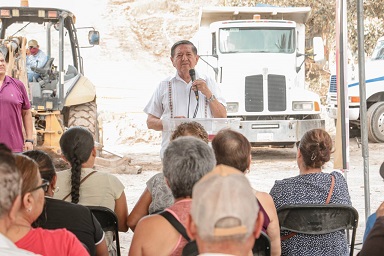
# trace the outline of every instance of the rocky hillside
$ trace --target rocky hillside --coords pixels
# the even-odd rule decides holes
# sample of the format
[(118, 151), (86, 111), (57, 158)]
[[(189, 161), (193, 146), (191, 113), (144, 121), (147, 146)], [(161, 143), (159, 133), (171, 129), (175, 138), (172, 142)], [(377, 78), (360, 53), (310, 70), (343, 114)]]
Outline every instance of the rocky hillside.
[[(198, 14), (200, 6), (254, 6), (259, 3), (280, 6), (311, 6), (313, 15), (307, 25), (307, 34), (311, 36), (322, 36), (326, 44), (326, 49), (330, 54), (326, 57), (329, 62), (322, 66), (307, 61), (306, 65), (307, 71), (307, 82), (310, 88), (321, 96), (324, 104), (329, 80), (329, 67), (334, 60), (335, 42), (335, 14), (336, 0), (322, 0), (309, 2), (302, 0), (262, 0), (258, 1), (250, 0), (195, 0), (191, 1), (179, 0), (109, 0), (107, 13), (114, 18), (106, 20), (113, 23), (113, 29), (104, 36), (115, 42), (113, 46), (125, 51), (124, 57), (134, 60), (143, 60), (149, 63), (155, 63), (154, 68), (161, 72), (165, 70), (172, 70), (168, 60), (170, 46), (179, 39), (188, 39), (192, 37), (198, 28)], [(367, 37), (365, 43), (366, 52), (370, 54), (378, 37), (382, 36), (384, 28), (382, 7), (380, 1), (364, 0), (364, 11)], [(357, 62), (356, 17), (356, 1), (348, 1), (348, 29), (350, 54), (355, 62)], [(117, 33), (119, 37), (115, 38)]]

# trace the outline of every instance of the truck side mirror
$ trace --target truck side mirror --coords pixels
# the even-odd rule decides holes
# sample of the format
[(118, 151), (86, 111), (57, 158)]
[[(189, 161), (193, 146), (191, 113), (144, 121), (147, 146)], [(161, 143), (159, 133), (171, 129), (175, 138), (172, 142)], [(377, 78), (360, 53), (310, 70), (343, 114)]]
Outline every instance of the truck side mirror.
[(99, 31), (94, 30), (90, 30), (92, 31), (89, 31), (88, 36), (89, 44), (92, 45), (99, 45), (100, 36)]
[(320, 37), (314, 37), (313, 40), (313, 47), (314, 61), (316, 62), (320, 62), (324, 60), (324, 46), (323, 39)]

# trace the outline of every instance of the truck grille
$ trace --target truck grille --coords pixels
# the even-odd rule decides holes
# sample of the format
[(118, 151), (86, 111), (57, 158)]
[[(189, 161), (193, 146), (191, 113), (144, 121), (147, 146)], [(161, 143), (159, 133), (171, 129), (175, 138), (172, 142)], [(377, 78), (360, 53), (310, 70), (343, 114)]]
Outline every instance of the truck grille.
[(337, 86), (336, 75), (331, 75), (330, 79), (329, 88), (329, 92), (333, 92), (336, 93), (337, 91)]
[(286, 83), (285, 76), (277, 75), (268, 75), (268, 107), (269, 111), (285, 111), (286, 109)]
[[(247, 76), (245, 79), (245, 110), (248, 112), (263, 112), (264, 108), (264, 102), (263, 79), (263, 75), (256, 75), (252, 76)], [(285, 76), (277, 75), (268, 75), (268, 111), (286, 111), (286, 83)]]
[(261, 75), (255, 75), (253, 76), (247, 76), (245, 79), (245, 110), (248, 112), (262, 112), (263, 110), (263, 76)]

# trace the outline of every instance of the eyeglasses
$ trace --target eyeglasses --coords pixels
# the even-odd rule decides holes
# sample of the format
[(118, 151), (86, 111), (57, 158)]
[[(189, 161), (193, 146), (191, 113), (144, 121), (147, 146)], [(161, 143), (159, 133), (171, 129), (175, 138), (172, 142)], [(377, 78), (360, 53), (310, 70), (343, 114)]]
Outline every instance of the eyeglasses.
[(36, 47), (32, 46), (29, 46), (29, 49), (37, 48)]
[(29, 191), (31, 192), (35, 191), (41, 188), (42, 188), (45, 193), (48, 192), (49, 184), (50, 184), (48, 180), (42, 179), (42, 184), (39, 186)]
[(300, 144), (300, 141), (298, 141), (295, 143), (297, 148), (299, 148)]

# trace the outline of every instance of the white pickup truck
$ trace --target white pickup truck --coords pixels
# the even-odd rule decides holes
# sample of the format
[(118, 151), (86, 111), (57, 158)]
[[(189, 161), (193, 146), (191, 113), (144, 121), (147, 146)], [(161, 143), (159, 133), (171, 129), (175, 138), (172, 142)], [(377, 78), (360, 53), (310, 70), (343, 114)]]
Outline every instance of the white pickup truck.
[[(366, 87), (366, 99), (360, 99), (359, 88), (359, 77), (355, 75), (348, 78), (348, 94), (349, 116), (349, 123), (351, 134), (360, 133), (360, 103), (362, 100), (366, 100), (367, 108), (367, 117), (368, 137), (371, 142), (379, 143), (384, 142), (384, 37), (380, 37), (370, 59), (365, 65)], [(330, 118), (337, 119), (337, 98), (336, 75), (331, 75), (329, 90), (327, 97), (327, 113)]]

